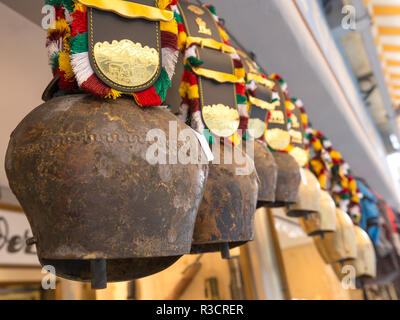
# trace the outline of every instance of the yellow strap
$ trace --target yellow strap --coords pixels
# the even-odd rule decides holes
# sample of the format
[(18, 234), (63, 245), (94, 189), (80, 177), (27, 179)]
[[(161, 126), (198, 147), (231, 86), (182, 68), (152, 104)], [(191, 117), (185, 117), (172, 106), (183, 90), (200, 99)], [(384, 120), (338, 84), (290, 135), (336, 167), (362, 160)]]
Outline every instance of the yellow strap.
[(273, 81), (266, 79), (259, 75), (252, 73), (248, 73), (247, 76), (247, 80), (250, 81), (254, 80), (258, 83), (265, 86), (266, 87), (270, 88), (268, 89), (273, 89), (275, 85), (275, 84)]
[(222, 52), (231, 53), (236, 53), (236, 49), (228, 45), (217, 41), (211, 38), (207, 38), (195, 37), (190, 36), (187, 38), (187, 42), (186, 46), (187, 48), (193, 44), (197, 44), (201, 46), (202, 47), (206, 47), (222, 51)]
[(173, 12), (168, 10), (162, 10), (158, 8), (128, 1), (118, 0), (77, 0), (83, 5), (101, 10), (113, 12), (125, 18), (142, 18), (147, 20), (156, 21), (162, 21), (166, 22), (171, 21), (174, 17)]
[(244, 78), (239, 78), (234, 75), (208, 69), (195, 67), (192, 66), (192, 69), (195, 74), (199, 76), (204, 76), (202, 77), (210, 78), (218, 82), (223, 83), (229, 82), (232, 83), (240, 83), (244, 82)]
[(251, 96), (249, 96), (249, 101), (251, 104), (263, 109), (268, 110), (275, 110), (276, 107), (280, 106), (280, 101), (278, 101), (278, 100), (272, 103), (267, 102), (256, 98)]

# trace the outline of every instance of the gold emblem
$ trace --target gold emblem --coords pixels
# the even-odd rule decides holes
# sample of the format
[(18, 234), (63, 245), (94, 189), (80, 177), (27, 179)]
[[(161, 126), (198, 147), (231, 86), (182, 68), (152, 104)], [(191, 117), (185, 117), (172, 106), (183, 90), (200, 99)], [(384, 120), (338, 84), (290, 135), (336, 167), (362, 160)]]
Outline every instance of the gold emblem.
[(303, 136), (300, 131), (298, 131), (291, 129), (290, 132), (290, 134), (292, 138), (293, 143), (302, 144), (303, 144)]
[(212, 34), (211, 30), (209, 28), (208, 29), (205, 21), (199, 17), (196, 19), (196, 23), (197, 23), (199, 28), (198, 32), (204, 34), (211, 36)]
[(281, 124), (285, 124), (285, 117), (282, 111), (278, 110), (272, 110), (271, 113), (271, 117), (269, 121), (270, 123)]
[(272, 89), (275, 87), (275, 83), (274, 82), (263, 77), (257, 72), (258, 73), (251, 73), (251, 72), (247, 74), (247, 80), (250, 81), (255, 80), (257, 83), (262, 85), (270, 89)]
[(249, 133), (253, 138), (257, 139), (261, 137), (264, 133), (267, 127), (266, 122), (261, 120), (257, 118), (253, 118), (255, 119), (249, 119), (248, 125), (248, 129)]
[(246, 59), (244, 60), (250, 72), (251, 73), (258, 74), (259, 72), (259, 71), (255, 66), (252, 61), (251, 63), (250, 61)]
[(254, 97), (253, 96), (249, 96), (249, 101), (251, 104), (256, 106), (262, 109), (272, 111), (277, 107), (280, 105), (280, 101), (278, 100), (272, 103), (270, 103)]
[(203, 119), (208, 128), (211, 132), (217, 136), (225, 138), (231, 137), (239, 128), (240, 119), (239, 114), (237, 110), (229, 107), (222, 104), (216, 104), (218, 105), (206, 106), (203, 107), (202, 112)]
[(294, 158), (299, 165), (301, 167), (305, 166), (308, 162), (308, 155), (307, 151), (302, 148), (298, 147), (292, 147), (294, 148), (290, 150), (289, 154), (294, 157)]
[(95, 43), (94, 52), (95, 60), (102, 73), (112, 81), (123, 86), (130, 86), (130, 87), (142, 85), (150, 81), (156, 74), (160, 65), (159, 55), (156, 49), (147, 47), (149, 46), (142, 47), (141, 43), (135, 43), (127, 39), (119, 41), (114, 40), (111, 44), (106, 41), (102, 43)]
[(193, 5), (189, 5), (188, 7), (188, 11), (189, 10), (198, 15), (202, 15), (204, 14), (204, 10), (202, 10), (202, 9), (198, 7)]
[(265, 132), (264, 136), (266, 141), (273, 149), (278, 150), (284, 150), (289, 146), (291, 138), (289, 132), (278, 128), (273, 128), (275, 129), (269, 129)]
[(295, 114), (291, 114), (291, 119), (293, 128), (297, 128), (296, 129), (300, 128), (300, 124), (296, 115)]

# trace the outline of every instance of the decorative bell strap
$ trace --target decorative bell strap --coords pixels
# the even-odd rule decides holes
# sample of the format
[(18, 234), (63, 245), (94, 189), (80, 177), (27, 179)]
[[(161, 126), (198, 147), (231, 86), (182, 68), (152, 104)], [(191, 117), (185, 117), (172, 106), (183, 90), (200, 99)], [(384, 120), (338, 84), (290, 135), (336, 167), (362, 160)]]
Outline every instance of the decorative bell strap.
[[(48, 4), (54, 4), (57, 14), (57, 22), (55, 27), (49, 31), (47, 45), (54, 75), (60, 74), (58, 85), (60, 91), (57, 95), (80, 91), (84, 91), (105, 98), (117, 98), (123, 94), (132, 95), (140, 106), (157, 106), (162, 104), (165, 99), (167, 90), (170, 86), (178, 55), (178, 31), (171, 5), (175, 4), (177, 0), (167, 0), (163, 1), (147, 0), (124, 1), (120, 0), (61, 0), (57, 1), (47, 0)], [(57, 47), (57, 37), (61, 29), (63, 35), (63, 48)]]
[[(89, 57), (92, 68), (99, 79), (110, 87), (121, 92), (130, 93), (146, 89), (153, 85), (160, 75), (161, 69), (161, 39), (159, 22), (142, 19), (132, 18), (128, 19), (121, 16), (120, 12), (128, 8), (127, 3), (122, 7), (121, 2), (134, 2), (132, 1), (118, 1), (113, 0), (113, 4), (106, 5), (108, 1), (79, 0), (85, 4), (102, 3), (94, 7), (89, 7), (87, 11), (88, 19), (88, 41)], [(139, 0), (142, 4), (134, 4), (135, 6), (152, 8), (148, 5), (154, 5), (154, 0)], [(136, 29), (139, 32), (131, 32)], [(153, 7), (156, 10), (160, 10)]]
[[(230, 138), (237, 132), (240, 122), (240, 115), (238, 110), (237, 91), (237, 84), (244, 84), (244, 79), (237, 74), (234, 60), (231, 56), (236, 54), (236, 50), (224, 41), (215, 18), (208, 8), (182, 2), (178, 6), (186, 36), (185, 51), (185, 63), (190, 70), (183, 78), (181, 89), (182, 97), (190, 100), (192, 118), (197, 116), (196, 113), (201, 112), (201, 118), (204, 125), (214, 136), (222, 138)], [(196, 130), (203, 131), (201, 125), (195, 125)]]
[(361, 220), (361, 212), (359, 194), (359, 190), (356, 181), (351, 173), (350, 167), (339, 152), (333, 148), (331, 141), (322, 133), (309, 127), (306, 131), (306, 144), (309, 144), (310, 149), (314, 154), (309, 162), (310, 168), (317, 176), (322, 189), (329, 190), (335, 201), (336, 205), (343, 211), (349, 214), (356, 225)]
[[(251, 137), (257, 139), (266, 139), (268, 119), (272, 116), (277, 117), (277, 116), (273, 114), (276, 108), (281, 104), (277, 93), (272, 91), (275, 85), (275, 83), (262, 74), (258, 66), (247, 54), (240, 50), (237, 51), (242, 60), (246, 74), (246, 86), (249, 104), (249, 113), (248, 132)], [(275, 145), (273, 141), (271, 145)]]
[(278, 151), (286, 151), (289, 146), (291, 141), (291, 137), (289, 133), (290, 127), (289, 119), (286, 108), (286, 100), (279, 82), (274, 79), (272, 79), (275, 83), (274, 87), (278, 94), (279, 98), (280, 104), (275, 107), (270, 116), (268, 120), (268, 127), (265, 135), (265, 139), (268, 144), (273, 150)]
[(257, 64), (246, 54), (239, 50), (238, 52), (241, 57), (246, 73), (246, 87), (249, 103), (249, 117), (248, 132), (254, 138), (264, 140), (272, 150), (279, 151), (285, 151), (290, 144), (291, 138), (288, 129), (288, 116), (286, 112), (284, 95), (275, 79), (268, 79), (260, 70)]
[(291, 137), (291, 144), (288, 149), (289, 153), (295, 158), (301, 168), (308, 164), (308, 153), (305, 147), (304, 139), (305, 133), (302, 118), (302, 113), (299, 107), (302, 104), (300, 100), (294, 98), (294, 99), (286, 101), (286, 107), (290, 113), (291, 129), (290, 127), (289, 133)]

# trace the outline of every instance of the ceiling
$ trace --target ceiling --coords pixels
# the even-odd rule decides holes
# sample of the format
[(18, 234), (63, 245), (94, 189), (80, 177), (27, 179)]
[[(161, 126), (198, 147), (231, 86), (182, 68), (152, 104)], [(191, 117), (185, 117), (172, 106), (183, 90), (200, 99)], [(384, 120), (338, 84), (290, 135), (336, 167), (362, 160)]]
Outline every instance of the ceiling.
[(379, 55), (385, 75), (385, 79), (390, 92), (390, 96), (393, 102), (393, 106), (397, 109), (400, 105), (400, 0), (364, 0), (372, 17), (375, 40), (378, 49)]

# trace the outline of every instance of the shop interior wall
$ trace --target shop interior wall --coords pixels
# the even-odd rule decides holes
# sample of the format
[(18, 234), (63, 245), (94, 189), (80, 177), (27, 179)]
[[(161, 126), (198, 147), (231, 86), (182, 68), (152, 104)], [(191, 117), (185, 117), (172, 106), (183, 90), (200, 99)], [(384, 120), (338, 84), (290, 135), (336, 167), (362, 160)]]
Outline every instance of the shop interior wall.
[(4, 4), (0, 2), (0, 36), (1, 40), (0, 61), (0, 68), (1, 72), (0, 83), (0, 94), (1, 98), (0, 107), (0, 186), (8, 186), (4, 168), (5, 154), (9, 139), (11, 133), (22, 119), (34, 108), (42, 103), (40, 96), (52, 77), (47, 58), (47, 52), (45, 46), (45, 31), (40, 27), (14, 11)]

